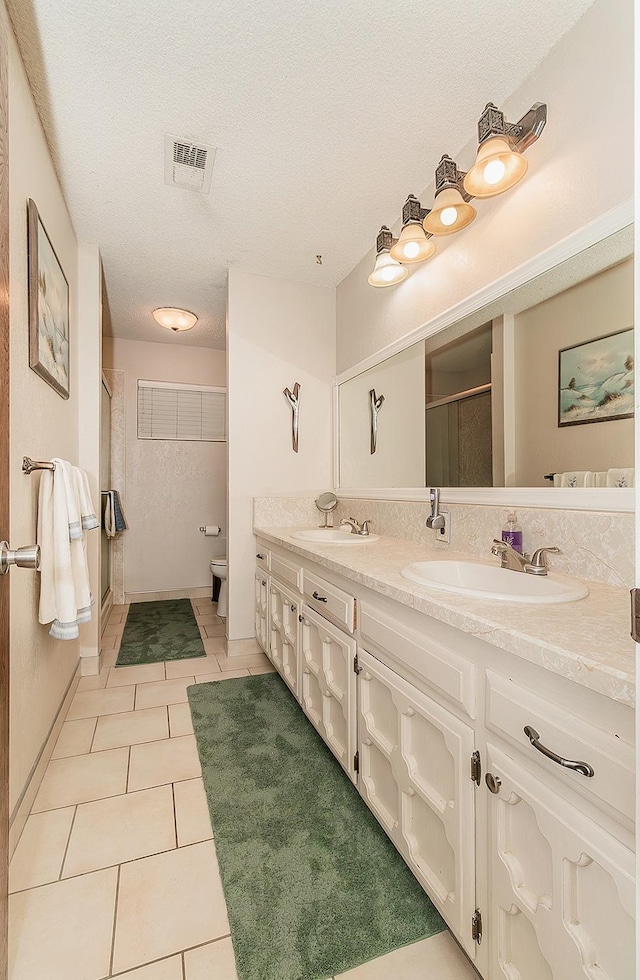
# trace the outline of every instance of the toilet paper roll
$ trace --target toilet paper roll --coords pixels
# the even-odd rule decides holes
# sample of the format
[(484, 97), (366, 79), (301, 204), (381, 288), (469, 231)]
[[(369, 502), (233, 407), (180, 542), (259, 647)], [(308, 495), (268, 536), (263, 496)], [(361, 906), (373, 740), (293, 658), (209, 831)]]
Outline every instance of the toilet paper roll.
[(221, 528), (216, 525), (205, 525), (204, 532), (205, 536), (217, 536), (220, 534)]

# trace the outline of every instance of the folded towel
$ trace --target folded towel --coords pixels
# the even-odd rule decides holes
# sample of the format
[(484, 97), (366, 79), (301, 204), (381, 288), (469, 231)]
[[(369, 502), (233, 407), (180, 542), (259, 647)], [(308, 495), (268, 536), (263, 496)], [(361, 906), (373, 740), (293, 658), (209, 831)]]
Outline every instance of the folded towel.
[(606, 486), (609, 487), (631, 488), (635, 486), (635, 471), (633, 467), (628, 468), (610, 468), (607, 472)]
[[(555, 474), (560, 476), (560, 487), (592, 487), (596, 484), (593, 471), (569, 471), (561, 474)], [(554, 485), (556, 485), (554, 478)]]
[(79, 636), (78, 624), (89, 621), (94, 600), (91, 594), (82, 526), (83, 515), (90, 522), (91, 503), (87, 484), (81, 495), (79, 484), (86, 481), (86, 475), (77, 476), (75, 467), (66, 461), (55, 457), (55, 471), (44, 470), (40, 480), (37, 535), (41, 550), (41, 567), (39, 621), (44, 624), (51, 623), (50, 634), (59, 639), (75, 639)]
[(595, 487), (600, 488), (606, 487), (607, 483), (608, 471), (598, 471), (594, 473), (595, 481)]
[(104, 522), (104, 528), (108, 538), (113, 538), (116, 534), (128, 529), (128, 526), (122, 508), (119, 492), (115, 490), (105, 491)]

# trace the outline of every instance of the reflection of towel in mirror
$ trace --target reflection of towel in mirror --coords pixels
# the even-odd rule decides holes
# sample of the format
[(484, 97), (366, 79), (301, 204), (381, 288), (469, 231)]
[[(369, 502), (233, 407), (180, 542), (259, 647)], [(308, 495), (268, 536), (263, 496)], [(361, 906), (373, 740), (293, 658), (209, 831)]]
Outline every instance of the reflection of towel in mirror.
[(606, 487), (632, 488), (635, 486), (635, 471), (633, 467), (628, 468), (610, 468), (607, 472)]
[(567, 472), (554, 474), (554, 487), (591, 487), (595, 486), (595, 474), (591, 471), (569, 471)]
[(76, 475), (76, 468), (66, 461), (56, 458), (54, 471), (45, 470), (40, 478), (37, 539), (41, 549), (41, 564), (39, 620), (42, 624), (52, 623), (49, 634), (59, 639), (75, 639), (79, 636), (78, 624), (91, 620), (91, 607), (94, 601), (91, 594), (82, 526), (84, 521), (93, 527), (97, 526), (88, 488), (85, 474)]
[(116, 534), (126, 530), (128, 526), (122, 508), (119, 492), (115, 490), (105, 491), (104, 524), (104, 528), (108, 538), (113, 538)]

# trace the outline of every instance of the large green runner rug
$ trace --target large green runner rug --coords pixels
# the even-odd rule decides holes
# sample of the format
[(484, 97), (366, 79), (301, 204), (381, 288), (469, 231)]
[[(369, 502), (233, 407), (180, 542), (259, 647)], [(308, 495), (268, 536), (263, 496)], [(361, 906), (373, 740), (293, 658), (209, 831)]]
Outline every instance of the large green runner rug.
[(191, 686), (188, 693), (202, 768), (240, 980), (324, 980), (389, 951), (443, 931), (444, 922), (277, 674), (266, 674)]
[(206, 655), (190, 600), (181, 599), (133, 603), (130, 607), (117, 660), (116, 666), (125, 666), (204, 656)]

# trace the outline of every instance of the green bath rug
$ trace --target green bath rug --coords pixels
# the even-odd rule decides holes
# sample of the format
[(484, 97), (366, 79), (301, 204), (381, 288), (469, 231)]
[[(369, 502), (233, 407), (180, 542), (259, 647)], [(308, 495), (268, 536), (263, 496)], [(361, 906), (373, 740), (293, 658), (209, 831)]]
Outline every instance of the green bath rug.
[(116, 666), (127, 666), (198, 657), (206, 655), (190, 600), (180, 599), (136, 603), (131, 604), (125, 626)]
[(445, 930), (445, 923), (276, 673), (190, 686), (188, 693), (209, 806), (240, 980), (325, 980), (376, 957)]

